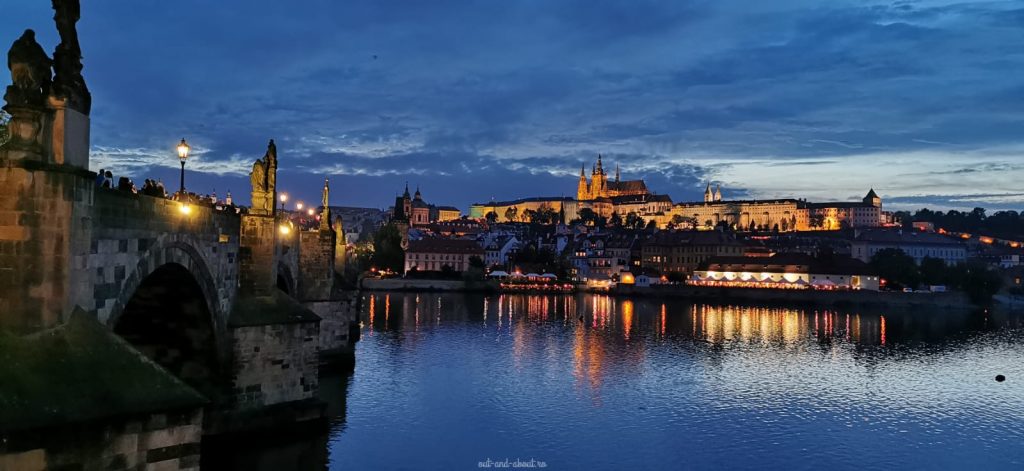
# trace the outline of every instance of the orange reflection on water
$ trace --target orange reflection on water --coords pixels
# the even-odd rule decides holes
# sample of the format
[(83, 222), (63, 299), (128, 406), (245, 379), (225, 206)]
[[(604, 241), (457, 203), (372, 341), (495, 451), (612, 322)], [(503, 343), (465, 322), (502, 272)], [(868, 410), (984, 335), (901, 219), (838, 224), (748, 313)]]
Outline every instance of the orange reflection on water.
[(374, 323), (376, 304), (376, 295), (371, 295), (369, 301), (369, 330), (371, 336), (374, 330)]
[(665, 337), (666, 329), (666, 317), (667, 310), (666, 306), (663, 302), (661, 306), (660, 317), (660, 337), (663, 338)]
[[(809, 320), (803, 310), (780, 308), (753, 308), (729, 306), (702, 306), (700, 320), (701, 337), (713, 343), (739, 340), (744, 342), (759, 341), (766, 342), (770, 341), (794, 344), (808, 334), (806, 324)], [(697, 331), (697, 316), (693, 314), (694, 332)], [(818, 322), (817, 315), (814, 323)]]
[(886, 343), (886, 321), (885, 316), (880, 316), (880, 342), (883, 347)]
[(633, 300), (625, 300), (622, 304), (622, 311), (624, 335), (625, 340), (629, 340), (632, 327), (634, 310)]
[(583, 325), (575, 328), (573, 349), (574, 367), (573, 375), (576, 380), (577, 386), (581, 386), (585, 381), (592, 393), (595, 403), (600, 403), (600, 388), (603, 380), (606, 352), (603, 344), (603, 340), (600, 336), (588, 331)]

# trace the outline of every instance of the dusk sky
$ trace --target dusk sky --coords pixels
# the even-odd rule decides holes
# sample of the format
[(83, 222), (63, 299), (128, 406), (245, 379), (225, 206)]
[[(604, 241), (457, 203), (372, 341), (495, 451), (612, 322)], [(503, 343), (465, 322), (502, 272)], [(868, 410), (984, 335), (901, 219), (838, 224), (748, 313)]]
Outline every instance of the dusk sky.
[[(248, 204), (248, 171), (271, 137), (277, 141), (281, 168), (278, 185), (297, 199), (318, 203), (323, 177), (331, 177), (333, 205), (386, 207), (405, 184), (419, 185), (429, 202), (466, 208), (472, 202), (523, 197), (573, 195), (581, 163), (589, 167), (600, 152), (608, 169), (619, 163), (624, 178), (644, 178), (651, 189), (680, 201), (699, 200), (706, 180), (721, 182), (726, 198), (801, 197), (816, 201), (859, 199), (873, 186), (889, 208), (955, 208), (1024, 209), (1024, 7), (1020, 2), (729, 0), (699, 1), (354, 1), (106, 1), (83, 2), (79, 32), (85, 67), (83, 73), (93, 94), (91, 165), (135, 178), (157, 177), (176, 190), (178, 165), (173, 146), (184, 136), (193, 146), (195, 157), (187, 163), (187, 187), (199, 193), (232, 191), (235, 199)], [(27, 28), (34, 28), (49, 53), (58, 42), (49, 1), (9, 0), (0, 14), (0, 43), (6, 48)]]

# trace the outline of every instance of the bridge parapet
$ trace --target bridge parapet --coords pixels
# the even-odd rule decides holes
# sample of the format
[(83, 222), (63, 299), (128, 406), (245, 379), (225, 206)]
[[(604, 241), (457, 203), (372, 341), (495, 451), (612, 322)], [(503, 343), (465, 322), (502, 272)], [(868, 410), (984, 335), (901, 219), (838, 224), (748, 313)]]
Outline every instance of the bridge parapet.
[(92, 210), (93, 229), (88, 267), (94, 275), (93, 305), (99, 321), (112, 326), (140, 282), (159, 267), (169, 263), (177, 263), (189, 269), (203, 290), (218, 330), (222, 333), (237, 292), (240, 216), (232, 212), (195, 204), (189, 205), (186, 213), (180, 203), (160, 198), (96, 188)]

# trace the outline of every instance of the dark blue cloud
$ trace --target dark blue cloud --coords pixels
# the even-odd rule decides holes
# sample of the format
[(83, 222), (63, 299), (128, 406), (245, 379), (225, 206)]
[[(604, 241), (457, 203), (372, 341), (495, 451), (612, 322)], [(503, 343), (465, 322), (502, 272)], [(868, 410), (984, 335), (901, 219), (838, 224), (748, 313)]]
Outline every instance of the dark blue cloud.
[[(175, 181), (174, 143), (184, 135), (197, 149), (189, 186), (205, 191), (230, 189), (244, 201), (248, 162), (262, 155), (268, 138), (276, 138), (282, 155), (282, 181), (303, 199), (314, 200), (324, 174), (333, 177), (336, 203), (383, 207), (406, 180), (420, 182), (436, 202), (463, 206), (480, 199), (573, 194), (579, 165), (601, 152), (621, 164), (625, 178), (645, 178), (651, 187), (681, 200), (698, 198), (707, 179), (727, 181), (732, 195), (803, 197), (819, 186), (841, 195), (862, 195), (864, 181), (876, 186), (891, 203), (974, 204), (980, 181), (994, 205), (1024, 204), (1011, 189), (1024, 174), (1020, 159), (1024, 91), (1016, 77), (1024, 64), (1024, 11), (1009, 2), (979, 3), (779, 0), (774, 2), (718, 1), (569, 1), (565, 2), (375, 1), (134, 2), (113, 0), (84, 4), (80, 32), (87, 80), (94, 94), (93, 130), (94, 164), (113, 166), (118, 172)], [(48, 2), (9, 2), (0, 21), (0, 44), (10, 44), (26, 26), (35, 28), (48, 51), (57, 43)], [(925, 165), (896, 165), (888, 172), (864, 166), (887, 160)], [(834, 169), (838, 174), (826, 181), (813, 180)]]

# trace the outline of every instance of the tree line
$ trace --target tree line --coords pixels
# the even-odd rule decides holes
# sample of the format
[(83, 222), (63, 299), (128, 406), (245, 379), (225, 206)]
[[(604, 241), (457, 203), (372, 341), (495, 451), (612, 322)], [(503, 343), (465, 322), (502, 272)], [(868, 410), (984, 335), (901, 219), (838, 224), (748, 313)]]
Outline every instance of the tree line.
[(1003, 238), (1018, 239), (1024, 237), (1024, 213), (1012, 210), (999, 211), (987, 216), (985, 208), (975, 208), (970, 211), (949, 210), (945, 212), (941, 211), (934, 211), (924, 208), (913, 213), (906, 211), (900, 211), (893, 214), (900, 219), (905, 229), (911, 229), (913, 221), (931, 222), (935, 227), (954, 232), (979, 233)]
[(984, 263), (979, 261), (962, 262), (956, 265), (947, 265), (943, 260), (930, 257), (923, 258), (919, 266), (914, 258), (899, 249), (882, 249), (871, 257), (870, 265), (879, 276), (886, 281), (886, 287), (893, 289), (901, 289), (906, 288), (917, 289), (924, 285), (940, 285), (965, 292), (974, 304), (987, 305), (993, 296), (1001, 290), (1004, 281), (998, 271), (992, 269)]

